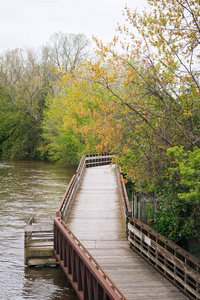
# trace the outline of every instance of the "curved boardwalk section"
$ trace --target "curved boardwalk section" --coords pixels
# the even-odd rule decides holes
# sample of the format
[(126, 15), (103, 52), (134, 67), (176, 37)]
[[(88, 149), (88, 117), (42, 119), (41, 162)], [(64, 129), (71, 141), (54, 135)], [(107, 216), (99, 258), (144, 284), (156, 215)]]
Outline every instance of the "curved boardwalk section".
[(136, 253), (131, 250), (126, 239), (118, 191), (117, 181), (114, 169), (109, 166), (101, 166), (86, 169), (80, 188), (75, 199), (68, 219), (67, 224), (73, 232), (122, 292), (126, 296), (128, 300), (135, 299), (144, 299), (153, 300), (157, 299), (168, 300), (174, 300), (178, 299), (183, 300), (189, 299), (184, 295), (173, 285), (165, 278), (146, 262)]

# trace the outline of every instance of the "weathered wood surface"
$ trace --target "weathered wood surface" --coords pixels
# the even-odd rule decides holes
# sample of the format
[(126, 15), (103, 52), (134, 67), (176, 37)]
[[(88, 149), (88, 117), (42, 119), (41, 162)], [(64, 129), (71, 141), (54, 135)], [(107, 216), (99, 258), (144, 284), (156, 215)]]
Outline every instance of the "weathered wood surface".
[(32, 218), (28, 225), (25, 226), (25, 239), (24, 260), (25, 264), (29, 266), (38, 265), (53, 264), (57, 264), (56, 259), (54, 255), (53, 226), (53, 218)]
[(109, 166), (103, 166), (86, 169), (82, 183), (73, 204), (67, 223), (72, 231), (88, 250), (123, 293), (129, 299), (144, 299), (152, 300), (156, 299), (169, 300), (184, 300), (189, 298), (184, 295), (164, 277), (138, 255), (129, 248), (125, 235), (121, 209), (118, 192), (118, 188), (115, 173)]

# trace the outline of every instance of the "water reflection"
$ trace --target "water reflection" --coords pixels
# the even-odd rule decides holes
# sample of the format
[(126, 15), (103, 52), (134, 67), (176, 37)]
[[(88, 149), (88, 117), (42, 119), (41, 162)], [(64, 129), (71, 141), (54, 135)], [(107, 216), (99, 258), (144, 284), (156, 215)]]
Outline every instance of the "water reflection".
[(66, 278), (62, 271), (58, 268), (28, 268), (24, 266), (24, 227), (27, 222), (32, 216), (43, 217), (53, 217), (65, 191), (66, 187), (75, 171), (74, 169), (68, 169), (41, 162), (22, 161), (18, 162), (0, 162), (0, 299), (77, 299), (70, 285), (66, 284)]
[(57, 268), (44, 268), (46, 269), (40, 268), (25, 268), (25, 272), (24, 276), (25, 280), (23, 287), (22, 295), (24, 299), (30, 298), (30, 294), (32, 299), (45, 299), (43, 300), (50, 299), (76, 299), (75, 294), (70, 285), (66, 285), (66, 278), (62, 271)]

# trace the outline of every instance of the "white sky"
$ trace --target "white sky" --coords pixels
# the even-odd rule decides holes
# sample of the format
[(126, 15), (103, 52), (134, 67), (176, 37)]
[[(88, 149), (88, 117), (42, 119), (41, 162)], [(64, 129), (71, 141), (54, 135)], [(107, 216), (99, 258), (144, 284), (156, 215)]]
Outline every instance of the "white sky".
[(117, 23), (124, 24), (125, 20), (121, 13), (127, 3), (128, 7), (133, 10), (137, 7), (141, 12), (147, 4), (147, 0), (0, 0), (0, 54), (5, 50), (18, 48), (27, 46), (36, 48), (46, 43), (49, 39), (51, 34), (60, 31), (67, 34), (74, 33), (76, 34), (81, 33), (85, 34), (90, 40), (93, 35), (106, 42), (110, 41), (115, 34)]

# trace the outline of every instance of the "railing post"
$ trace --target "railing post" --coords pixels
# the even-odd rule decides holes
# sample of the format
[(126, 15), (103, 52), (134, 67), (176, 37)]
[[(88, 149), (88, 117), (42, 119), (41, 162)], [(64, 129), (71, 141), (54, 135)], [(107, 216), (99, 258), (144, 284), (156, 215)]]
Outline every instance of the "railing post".
[(134, 218), (138, 218), (138, 197), (135, 193), (134, 196)]
[(134, 198), (133, 191), (131, 191), (131, 198), (132, 208), (131, 217), (134, 217)]

